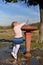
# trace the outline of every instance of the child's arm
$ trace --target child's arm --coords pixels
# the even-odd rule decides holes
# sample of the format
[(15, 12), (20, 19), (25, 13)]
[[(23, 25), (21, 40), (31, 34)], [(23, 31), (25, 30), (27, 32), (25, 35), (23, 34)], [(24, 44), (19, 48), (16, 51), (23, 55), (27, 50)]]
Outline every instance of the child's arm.
[(24, 25), (26, 25), (26, 22), (21, 23), (19, 26), (22, 27)]

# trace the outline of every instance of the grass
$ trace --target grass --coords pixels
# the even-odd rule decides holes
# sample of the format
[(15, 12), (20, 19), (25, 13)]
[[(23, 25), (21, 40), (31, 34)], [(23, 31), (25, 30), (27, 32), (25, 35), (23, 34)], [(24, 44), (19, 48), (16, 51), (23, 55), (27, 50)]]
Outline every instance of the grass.
[(41, 48), (43, 44), (35, 43), (31, 43), (31, 47), (32, 49), (35, 48), (39, 48), (40, 49)]
[(12, 29), (0, 29), (0, 39), (12, 39), (14, 35)]

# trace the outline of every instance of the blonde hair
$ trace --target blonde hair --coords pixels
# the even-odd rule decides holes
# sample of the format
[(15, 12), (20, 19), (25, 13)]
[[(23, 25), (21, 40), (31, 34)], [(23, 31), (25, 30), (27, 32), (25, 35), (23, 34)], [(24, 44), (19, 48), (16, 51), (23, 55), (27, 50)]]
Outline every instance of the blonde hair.
[(13, 23), (12, 21), (11, 27), (13, 28), (15, 26), (13, 25), (19, 22), (15, 21)]

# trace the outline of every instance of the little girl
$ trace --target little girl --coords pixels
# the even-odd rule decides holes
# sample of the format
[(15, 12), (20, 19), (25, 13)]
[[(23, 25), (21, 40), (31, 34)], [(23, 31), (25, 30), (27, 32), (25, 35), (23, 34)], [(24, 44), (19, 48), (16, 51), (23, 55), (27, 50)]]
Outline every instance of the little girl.
[(13, 32), (14, 30), (14, 34), (13, 45), (14, 43), (13, 51), (11, 53), (14, 58), (17, 59), (17, 54), (20, 47), (20, 44), (23, 43), (23, 36), (21, 28), (24, 24), (25, 25), (27, 24), (25, 22), (20, 24), (19, 23), (15, 21), (16, 22), (12, 22)]

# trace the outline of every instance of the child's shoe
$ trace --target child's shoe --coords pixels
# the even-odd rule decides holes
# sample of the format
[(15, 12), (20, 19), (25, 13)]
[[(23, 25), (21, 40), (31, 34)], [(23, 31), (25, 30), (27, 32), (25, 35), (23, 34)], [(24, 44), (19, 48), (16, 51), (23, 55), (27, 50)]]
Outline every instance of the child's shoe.
[(13, 53), (15, 52), (11, 52), (12, 56), (16, 59), (17, 59), (17, 55), (15, 54)]

